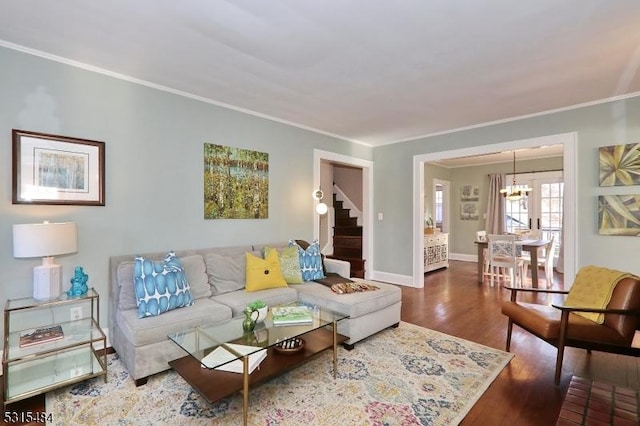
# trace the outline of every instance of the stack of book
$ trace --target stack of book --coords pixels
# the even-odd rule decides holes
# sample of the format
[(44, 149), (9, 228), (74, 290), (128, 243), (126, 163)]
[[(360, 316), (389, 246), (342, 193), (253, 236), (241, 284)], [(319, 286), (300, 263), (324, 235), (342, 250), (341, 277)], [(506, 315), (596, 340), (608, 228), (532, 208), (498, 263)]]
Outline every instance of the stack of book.
[(313, 316), (311, 310), (305, 306), (280, 306), (272, 308), (272, 317), (274, 325), (285, 325), (308, 324), (313, 323)]
[(223, 346), (219, 346), (203, 358), (201, 362), (203, 368), (212, 368), (223, 371), (238, 373), (243, 373), (243, 360), (226, 348), (228, 348), (242, 355), (249, 355), (249, 373), (252, 373), (267, 356), (267, 352), (266, 348), (236, 344), (228, 343)]

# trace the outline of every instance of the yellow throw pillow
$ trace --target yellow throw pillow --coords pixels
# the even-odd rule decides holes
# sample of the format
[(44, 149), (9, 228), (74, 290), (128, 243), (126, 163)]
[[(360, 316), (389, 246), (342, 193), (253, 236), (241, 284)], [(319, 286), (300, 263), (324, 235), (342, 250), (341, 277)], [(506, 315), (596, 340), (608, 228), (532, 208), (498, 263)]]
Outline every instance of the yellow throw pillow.
[(249, 292), (271, 288), (286, 287), (288, 286), (282, 274), (277, 251), (273, 250), (268, 253), (264, 260), (250, 253), (246, 252), (246, 279), (245, 290)]

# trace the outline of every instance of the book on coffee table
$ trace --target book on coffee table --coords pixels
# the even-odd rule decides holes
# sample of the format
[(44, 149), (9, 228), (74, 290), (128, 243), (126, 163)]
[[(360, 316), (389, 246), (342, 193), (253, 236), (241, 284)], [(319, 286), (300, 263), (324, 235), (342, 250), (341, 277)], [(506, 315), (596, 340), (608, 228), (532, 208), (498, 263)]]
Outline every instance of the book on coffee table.
[[(243, 359), (238, 357), (223, 346), (219, 346), (203, 358), (201, 361), (203, 368), (214, 368), (218, 370), (237, 373), (243, 373)], [(265, 348), (236, 344), (229, 343), (224, 345), (243, 355), (249, 354), (249, 373), (252, 373), (267, 356), (267, 351)]]
[(308, 324), (313, 322), (313, 316), (311, 310), (305, 306), (278, 306), (272, 308), (272, 317), (274, 325), (285, 325)]
[(26, 347), (62, 339), (64, 335), (61, 325), (55, 325), (53, 326), (45, 327), (27, 331), (20, 335), (19, 344), (20, 347)]

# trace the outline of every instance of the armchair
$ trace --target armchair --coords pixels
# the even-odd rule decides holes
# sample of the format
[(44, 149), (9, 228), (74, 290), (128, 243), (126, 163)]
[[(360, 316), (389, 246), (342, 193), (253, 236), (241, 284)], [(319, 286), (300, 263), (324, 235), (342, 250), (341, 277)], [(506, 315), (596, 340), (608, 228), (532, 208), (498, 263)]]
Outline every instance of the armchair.
[[(559, 385), (565, 346), (587, 349), (589, 354), (592, 350), (635, 356), (640, 356), (640, 347), (633, 347), (632, 343), (635, 332), (640, 324), (640, 278), (633, 276), (626, 276), (618, 281), (613, 290), (610, 300), (604, 309), (569, 306), (557, 302), (549, 306), (522, 302), (517, 300), (518, 293), (523, 292), (569, 294), (570, 291), (513, 287), (503, 287), (511, 291), (510, 299), (502, 303), (502, 313), (508, 317), (508, 324), (506, 342), (506, 351), (510, 350), (511, 337), (514, 323), (520, 327), (557, 348), (557, 354), (555, 374), (555, 384)], [(578, 312), (604, 313), (604, 320), (602, 324), (580, 316)]]

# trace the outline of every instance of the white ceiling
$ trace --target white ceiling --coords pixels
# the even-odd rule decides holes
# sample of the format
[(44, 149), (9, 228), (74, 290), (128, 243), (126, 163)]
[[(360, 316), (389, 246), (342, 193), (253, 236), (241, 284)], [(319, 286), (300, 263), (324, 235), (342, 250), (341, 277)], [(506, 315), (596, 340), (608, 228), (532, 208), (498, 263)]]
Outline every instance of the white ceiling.
[(243, 111), (374, 146), (614, 98), (640, 94), (640, 1), (636, 0), (413, 0), (385, 1), (359, 0), (130, 0), (89, 1), (85, 0), (5, 0), (0, 7), (0, 45), (96, 68)]

